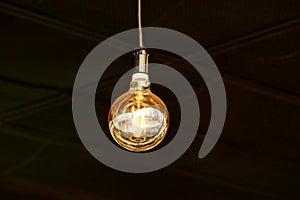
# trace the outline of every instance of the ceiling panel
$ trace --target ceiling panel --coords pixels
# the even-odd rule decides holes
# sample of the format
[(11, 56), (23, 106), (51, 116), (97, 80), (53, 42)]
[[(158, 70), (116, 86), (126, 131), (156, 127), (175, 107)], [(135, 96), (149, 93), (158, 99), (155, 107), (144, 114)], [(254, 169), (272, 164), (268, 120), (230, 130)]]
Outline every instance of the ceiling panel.
[[(193, 173), (189, 176), (199, 177), (201, 178), (204, 174), (213, 176), (216, 182), (232, 183), (237, 182), (241, 184), (240, 188), (247, 188), (251, 186), (252, 190), (257, 192), (261, 195), (278, 195), (296, 197), (297, 186), (300, 182), (296, 179), (290, 179), (291, 173), (298, 177), (299, 159), (300, 156), (297, 150), (297, 141), (300, 125), (296, 122), (300, 120), (300, 106), (286, 102), (261, 93), (256, 91), (228, 83), (226, 83), (228, 102), (227, 122), (223, 131), (221, 138), (212, 154), (203, 160), (199, 160), (194, 157), (198, 154), (199, 141), (192, 146), (185, 157), (169, 167), (183, 172), (187, 171)], [(80, 142), (74, 127), (71, 111), (71, 103), (67, 104), (17, 120), (12, 123), (25, 129), (33, 130), (39, 133), (41, 137), (49, 138), (54, 137), (59, 141), (61, 136), (65, 140), (70, 140), (79, 144)], [(116, 173), (112, 170), (108, 170), (106, 176)], [(106, 122), (102, 122), (102, 126), (107, 126)], [(280, 116), (290, 116), (285, 119)], [(76, 152), (73, 157), (77, 159)], [(53, 154), (54, 157), (58, 152)], [(46, 163), (47, 158), (44, 158)]]
[(290, 92), (300, 94), (300, 75), (299, 77), (300, 70), (299, 66), (300, 52), (300, 21), (299, 21), (292, 26), (291, 26), (262, 40), (259, 40), (247, 45), (233, 49), (225, 53), (214, 56), (214, 59), (220, 70), (223, 72), (229, 73), (241, 78), (253, 81), (258, 83)]
[(20, 107), (32, 104), (42, 100), (50, 97), (53, 95), (57, 94), (57, 92), (52, 90), (46, 90), (38, 88), (27, 87), (23, 85), (0, 81), (1, 98), (0, 109), (0, 120), (1, 118), (1, 114), (3, 114), (11, 111), (14, 109), (20, 108)]
[[(212, 152), (204, 159), (198, 159), (197, 155), (210, 119), (210, 104), (209, 96), (201, 80), (186, 61), (163, 52), (151, 50), (151, 60), (169, 64), (185, 75), (193, 85), (201, 106), (201, 120), (198, 135), (193, 144), (183, 156), (171, 165), (159, 171), (143, 174), (131, 174), (119, 172), (103, 165), (91, 156), (81, 143), (73, 123), (71, 101), (72, 87), (78, 68), (88, 53), (102, 40), (119, 32), (136, 27), (136, 1), (87, 1), (78, 0), (70, 1), (30, 0), (26, 1), (4, 0), (0, 4), (0, 20), (2, 27), (0, 40), (1, 44), (0, 91), (0, 147), (0, 195), (9, 199), (102, 199), (131, 199), (136, 197), (151, 198), (169, 198), (184, 197), (190, 199), (299, 199), (299, 161), (300, 155), (298, 149), (300, 125), (299, 70), (300, 2), (295, 0), (281, 1), (274, 0), (258, 1), (182, 1), (143, 1), (143, 22), (145, 26), (166, 27), (180, 31), (192, 37), (205, 46), (212, 55), (221, 72), (225, 82), (227, 97), (227, 114), (226, 123), (220, 139)], [(111, 90), (119, 75), (131, 67), (129, 54), (120, 58), (110, 66), (103, 78), (95, 106), (107, 111), (110, 105), (109, 99)], [(177, 105), (172, 96), (164, 92), (161, 96), (172, 109)], [(180, 120), (178, 112), (173, 118), (171, 128), (176, 128)], [(101, 113), (100, 124), (107, 129), (106, 114)], [(154, 85), (153, 90), (159, 93), (162, 89)], [(119, 65), (126, 65), (120, 70)]]
[[(143, 22), (144, 26), (153, 26), (169, 28), (182, 32), (194, 38), (203, 45), (213, 45), (225, 40), (264, 28), (300, 16), (300, 3), (296, 0), (288, 0), (283, 3), (279, 0), (253, 0), (241, 1), (235, 0), (231, 2), (215, 0), (187, 0), (169, 1), (153, 0), (151, 1), (143, 1)], [(115, 0), (105, 1), (94, 1), (72, 0), (74, 1), (46, 0), (41, 1), (35, 0), (24, 1), (16, 0), (4, 0), (3, 2), (11, 3), (14, 5), (23, 7), (61, 20), (67, 22), (96, 30), (107, 36), (115, 34), (137, 26), (136, 12), (137, 8), (136, 0), (124, 1)]]
[(2, 56), (0, 71), (0, 78), (29, 83), (42, 87), (60, 90), (71, 90), (77, 71), (84, 58), (95, 45), (94, 43), (88, 40), (83, 40), (79, 37), (54, 29), (30, 22), (8, 14), (0, 13), (0, 23), (5, 27), (1, 32), (0, 42), (2, 47), (0, 52)]

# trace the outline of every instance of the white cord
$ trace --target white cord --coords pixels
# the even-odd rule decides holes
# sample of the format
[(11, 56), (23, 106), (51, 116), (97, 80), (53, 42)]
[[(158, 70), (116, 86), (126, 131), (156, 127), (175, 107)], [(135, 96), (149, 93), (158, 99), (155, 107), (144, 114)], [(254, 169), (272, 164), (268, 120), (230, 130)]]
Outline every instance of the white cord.
[(142, 32), (141, 17), (141, 0), (138, 0), (138, 20), (139, 34), (139, 44), (142, 49), (143, 47)]

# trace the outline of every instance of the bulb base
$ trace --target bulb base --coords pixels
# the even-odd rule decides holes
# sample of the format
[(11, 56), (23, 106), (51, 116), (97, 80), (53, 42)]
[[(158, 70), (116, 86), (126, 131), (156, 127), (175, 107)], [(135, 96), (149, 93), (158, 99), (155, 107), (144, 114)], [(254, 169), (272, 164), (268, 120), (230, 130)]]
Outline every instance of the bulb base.
[(135, 65), (137, 68), (137, 72), (146, 73), (148, 73), (148, 60), (149, 54), (145, 51), (147, 50), (141, 49), (139, 50), (138, 51), (134, 53), (135, 61)]

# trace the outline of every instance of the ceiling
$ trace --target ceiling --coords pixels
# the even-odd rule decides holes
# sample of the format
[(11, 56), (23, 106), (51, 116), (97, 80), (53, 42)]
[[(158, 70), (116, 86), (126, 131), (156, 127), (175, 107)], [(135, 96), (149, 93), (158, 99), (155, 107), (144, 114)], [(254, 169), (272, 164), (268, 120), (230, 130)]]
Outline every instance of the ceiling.
[[(210, 111), (209, 97), (199, 75), (194, 75), (189, 64), (168, 53), (153, 50), (153, 60), (164, 63), (171, 62), (175, 68), (189, 78), (198, 97), (201, 110), (200, 127), (195, 141), (185, 154), (174, 163), (159, 171), (143, 174), (129, 174), (114, 170), (98, 162), (82, 145), (75, 128), (72, 116), (71, 92), (77, 72), (83, 60), (92, 49), (103, 40), (117, 33), (137, 27), (136, 12), (137, 6), (135, 0), (86, 1), (80, 0), (67, 1), (33, 0), (22, 1), (12, 0), (2, 0), (0, 4), (0, 19), (2, 26), (0, 41), (1, 45), (0, 89), (1, 93), (0, 108), (0, 195), (6, 199), (99, 199), (166, 198), (185, 197), (191, 199), (299, 199), (300, 157), (299, 147), (300, 115), (300, 2), (295, 0), (281, 1), (277, 0), (227, 1), (213, 0), (143, 1), (143, 25), (173, 29), (190, 36), (206, 48), (219, 68), (225, 84), (227, 99), (227, 116), (223, 132), (213, 151), (206, 158), (198, 159), (197, 155), (209, 123)], [(106, 116), (99, 111), (108, 112), (111, 90), (117, 80), (130, 66), (130, 54), (123, 56), (113, 63), (100, 82), (101, 89), (96, 100), (100, 115), (99, 121), (104, 130), (106, 125)], [(178, 107), (178, 103), (154, 84), (153, 90), (159, 93), (171, 110), (171, 132), (175, 134), (177, 125), (180, 121), (175, 111)], [(120, 65), (129, 66), (119, 70)]]

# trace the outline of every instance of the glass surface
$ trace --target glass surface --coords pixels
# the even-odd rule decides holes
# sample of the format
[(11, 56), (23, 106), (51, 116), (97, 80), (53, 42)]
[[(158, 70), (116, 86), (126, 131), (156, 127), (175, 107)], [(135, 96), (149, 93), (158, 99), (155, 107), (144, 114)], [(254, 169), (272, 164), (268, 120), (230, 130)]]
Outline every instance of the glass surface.
[(120, 96), (112, 105), (108, 116), (109, 128), (112, 136), (119, 145), (128, 150), (137, 152), (146, 151), (155, 147), (161, 142), (166, 134), (169, 124), (169, 115), (166, 107), (162, 100), (151, 92), (149, 88), (131, 88), (128, 92)]

